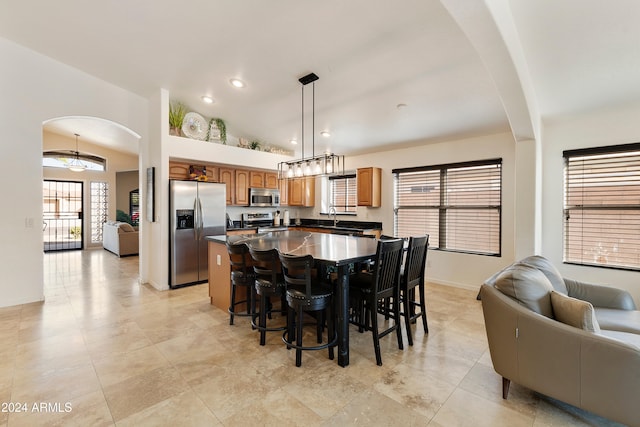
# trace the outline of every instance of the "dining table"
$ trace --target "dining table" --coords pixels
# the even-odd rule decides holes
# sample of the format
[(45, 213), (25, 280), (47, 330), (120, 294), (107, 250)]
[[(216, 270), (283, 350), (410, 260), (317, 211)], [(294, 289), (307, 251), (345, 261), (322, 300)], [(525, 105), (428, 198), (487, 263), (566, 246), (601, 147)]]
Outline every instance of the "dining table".
[(335, 267), (337, 274), (335, 294), (336, 298), (336, 315), (338, 364), (343, 367), (349, 366), (349, 287), (350, 265), (370, 260), (375, 256), (377, 248), (377, 240), (373, 238), (303, 231), (289, 230), (287, 231), (275, 231), (263, 233), (225, 236), (226, 240), (231, 244), (245, 243), (252, 248), (259, 250), (276, 249), (283, 254), (299, 256), (311, 255), (318, 264), (325, 267)]

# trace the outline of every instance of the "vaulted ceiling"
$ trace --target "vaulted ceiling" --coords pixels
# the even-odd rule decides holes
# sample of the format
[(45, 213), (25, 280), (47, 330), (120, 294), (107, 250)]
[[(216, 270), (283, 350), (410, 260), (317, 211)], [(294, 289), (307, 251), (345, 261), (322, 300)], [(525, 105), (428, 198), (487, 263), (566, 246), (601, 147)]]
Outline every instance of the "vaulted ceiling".
[[(349, 154), (509, 130), (518, 138), (534, 137), (536, 122), (640, 102), (640, 25), (640, 3), (636, 0), (534, 0), (325, 0), (317, 3), (304, 0), (184, 0), (180, 2), (159, 0), (89, 2), (84, 0), (44, 1), (0, 2), (0, 36), (145, 97), (167, 88), (172, 99), (207, 117), (223, 117), (230, 134), (292, 149), (290, 139), (301, 141), (301, 86), (297, 78), (314, 71), (320, 78), (315, 84), (315, 136), (311, 136), (311, 88), (305, 87), (305, 150), (310, 150), (313, 139), (317, 153), (327, 150)], [(81, 124), (72, 122), (74, 130), (59, 122), (53, 131), (74, 133)], [(95, 142), (118, 145), (116, 134)], [(239, 90), (228, 82), (236, 77), (247, 85)], [(207, 105), (200, 100), (203, 95), (213, 96), (214, 103)], [(323, 129), (332, 133), (328, 139), (318, 135)]]

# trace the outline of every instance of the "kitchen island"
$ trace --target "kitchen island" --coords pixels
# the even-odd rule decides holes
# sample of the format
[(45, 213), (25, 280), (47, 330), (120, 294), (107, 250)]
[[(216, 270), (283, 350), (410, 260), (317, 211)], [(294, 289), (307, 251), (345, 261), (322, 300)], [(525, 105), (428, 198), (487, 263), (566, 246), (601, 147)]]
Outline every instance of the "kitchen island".
[[(349, 264), (365, 261), (376, 255), (377, 241), (371, 238), (300, 231), (278, 231), (280, 232), (261, 233), (249, 235), (213, 236), (207, 237), (209, 244), (210, 273), (209, 284), (211, 302), (218, 307), (227, 310), (230, 297), (229, 270), (229, 261), (225, 243), (245, 243), (253, 248), (262, 250), (275, 248), (281, 253), (293, 255), (312, 255), (318, 263), (328, 266), (333, 266), (337, 268), (338, 274), (335, 292), (337, 303), (336, 323), (338, 331), (338, 362), (342, 367), (349, 364), (348, 308), (349, 294)], [(222, 295), (226, 295), (226, 301), (217, 301)], [(226, 265), (226, 277), (224, 269), (222, 265)], [(225, 259), (222, 254), (226, 255)]]

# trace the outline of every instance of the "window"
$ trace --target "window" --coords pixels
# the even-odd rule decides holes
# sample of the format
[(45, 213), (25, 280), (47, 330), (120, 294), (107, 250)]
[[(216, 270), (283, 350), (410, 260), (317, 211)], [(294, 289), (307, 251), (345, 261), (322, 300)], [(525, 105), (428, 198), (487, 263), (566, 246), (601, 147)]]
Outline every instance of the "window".
[(355, 214), (357, 202), (356, 197), (356, 176), (353, 174), (333, 177), (329, 177), (330, 189), (330, 207), (334, 207), (336, 209), (336, 213), (345, 214)]
[(108, 182), (90, 182), (90, 204), (91, 208), (90, 213), (91, 217), (91, 243), (102, 243), (103, 223), (107, 221), (108, 213)]
[(395, 191), (394, 230), (396, 236), (404, 237), (426, 234), (430, 234), (430, 247), (450, 251), (488, 255), (501, 255), (501, 158), (491, 160), (393, 170)]
[(570, 263), (628, 269), (640, 269), (640, 143), (627, 145), (567, 151), (563, 152), (565, 164), (564, 202), (564, 262)]
[[(61, 168), (67, 168), (71, 160), (75, 158), (74, 152), (48, 151), (43, 153), (43, 166)], [(85, 166), (86, 170), (95, 171), (106, 171), (106, 160), (100, 157), (80, 153), (78, 157)]]

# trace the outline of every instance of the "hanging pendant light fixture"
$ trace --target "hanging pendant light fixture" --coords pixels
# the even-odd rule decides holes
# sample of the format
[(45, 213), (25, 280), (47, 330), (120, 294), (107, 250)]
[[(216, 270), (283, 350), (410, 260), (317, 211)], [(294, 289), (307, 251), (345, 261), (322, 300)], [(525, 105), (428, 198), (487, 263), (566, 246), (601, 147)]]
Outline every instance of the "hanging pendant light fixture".
[[(315, 153), (315, 83), (319, 78), (315, 73), (311, 73), (300, 78), (299, 81), (302, 85), (302, 129), (301, 144), (302, 152), (300, 160), (298, 160), (278, 163), (278, 173), (279, 179), (283, 179), (296, 177), (318, 175), (323, 175), (344, 174), (344, 156), (339, 156), (332, 153), (327, 153), (316, 156)], [(313, 108), (312, 113), (312, 157), (304, 158), (304, 87), (312, 82), (312, 104)]]
[(74, 172), (81, 172), (85, 170), (86, 166), (79, 158), (78, 144), (78, 140), (79, 134), (75, 133), (76, 141), (76, 145), (75, 156), (68, 164), (68, 169)]

